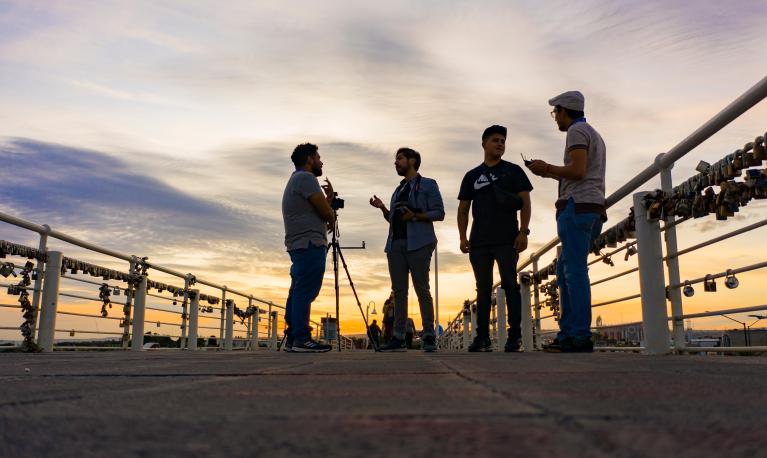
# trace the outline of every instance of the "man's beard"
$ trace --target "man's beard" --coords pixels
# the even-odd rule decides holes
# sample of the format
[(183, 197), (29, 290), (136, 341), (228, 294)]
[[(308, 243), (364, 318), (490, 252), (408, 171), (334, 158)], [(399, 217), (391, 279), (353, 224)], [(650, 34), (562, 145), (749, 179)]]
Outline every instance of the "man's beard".
[(312, 172), (315, 177), (318, 177), (323, 175), (322, 168), (321, 168), (312, 167)]
[(399, 167), (396, 167), (395, 165), (395, 169), (398, 175), (401, 176), (405, 176), (407, 172), (407, 171), (405, 168), (404, 170)]

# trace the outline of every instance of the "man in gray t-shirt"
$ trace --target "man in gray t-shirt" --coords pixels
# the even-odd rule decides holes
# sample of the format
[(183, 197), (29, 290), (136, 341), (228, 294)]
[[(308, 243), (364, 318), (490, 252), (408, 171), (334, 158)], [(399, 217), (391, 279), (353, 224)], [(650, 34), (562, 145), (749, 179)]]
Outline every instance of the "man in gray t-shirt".
[(591, 299), (587, 263), (588, 254), (594, 241), (600, 235), (602, 224), (606, 221), (605, 206), (605, 186), (606, 152), (605, 143), (597, 131), (587, 123), (584, 113), (584, 97), (579, 91), (569, 91), (550, 99), (549, 104), (555, 108), (551, 113), (560, 131), (566, 132), (564, 166), (555, 166), (539, 160), (533, 161), (527, 166), (533, 173), (540, 176), (559, 180), (559, 195), (556, 203), (557, 229), (562, 246), (562, 254), (557, 260), (557, 281), (560, 291), (561, 315), (559, 321), (560, 331), (553, 344), (544, 346), (544, 350), (550, 352), (593, 352), (590, 329), (591, 323)]
[(316, 177), (322, 175), (323, 164), (316, 145), (307, 143), (296, 146), (291, 158), (296, 168), (288, 181), (283, 195), (282, 210), (285, 229), (285, 244), (292, 263), (290, 271), (291, 284), (285, 312), (286, 328), (286, 341), (285, 350), (291, 352), (328, 352), (332, 347), (311, 340), (309, 321), (311, 305), (320, 291), (324, 274), (327, 251), (327, 231), (336, 221), (330, 205), (334, 195), (332, 187), (329, 182), (322, 189)]

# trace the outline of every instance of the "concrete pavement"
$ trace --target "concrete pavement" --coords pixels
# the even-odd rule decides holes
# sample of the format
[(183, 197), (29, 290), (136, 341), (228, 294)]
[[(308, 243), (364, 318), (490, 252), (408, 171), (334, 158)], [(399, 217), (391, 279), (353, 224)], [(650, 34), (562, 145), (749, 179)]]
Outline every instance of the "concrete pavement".
[(678, 356), (656, 357), (626, 354), (506, 354), (424, 353), (384, 354), (353, 352), (312, 355), (269, 352), (235, 353), (150, 351), (137, 354), (128, 352), (59, 352), (52, 354), (0, 354), (0, 456), (235, 456), (424, 457), (457, 456), (638, 457), (767, 456), (765, 429), (767, 425), (767, 357)]

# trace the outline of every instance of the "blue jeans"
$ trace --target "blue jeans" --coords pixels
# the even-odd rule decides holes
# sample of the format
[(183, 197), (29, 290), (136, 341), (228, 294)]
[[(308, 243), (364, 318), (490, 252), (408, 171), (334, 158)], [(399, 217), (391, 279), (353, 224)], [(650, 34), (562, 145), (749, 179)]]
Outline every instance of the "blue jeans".
[(594, 213), (575, 213), (574, 203), (571, 198), (564, 210), (560, 213), (557, 219), (557, 231), (562, 244), (562, 253), (557, 262), (557, 281), (560, 292), (560, 298), (561, 316), (559, 321), (560, 331), (557, 336), (559, 340), (570, 337), (577, 338), (591, 338), (591, 305), (590, 282), (588, 275), (587, 259), (592, 244), (601, 233), (602, 224), (601, 215)]
[(297, 249), (288, 251), (292, 262), (290, 271), (291, 281), (285, 316), (287, 342), (292, 343), (302, 343), (310, 339), (311, 335), (309, 323), (311, 303), (315, 300), (320, 291), (325, 270), (327, 246), (315, 246), (310, 243), (308, 248)]

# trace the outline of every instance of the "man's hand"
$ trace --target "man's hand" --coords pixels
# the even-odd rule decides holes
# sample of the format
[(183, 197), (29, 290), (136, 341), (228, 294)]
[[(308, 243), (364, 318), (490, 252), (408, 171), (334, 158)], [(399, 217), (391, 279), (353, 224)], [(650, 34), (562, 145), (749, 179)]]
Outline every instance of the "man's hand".
[(413, 212), (408, 208), (403, 206), (402, 211), (402, 221), (407, 222), (411, 220), (414, 220), (416, 216), (414, 212)]
[(547, 177), (548, 164), (541, 160), (533, 160), (528, 166), (527, 164), (528, 169), (534, 174), (543, 177)]
[(520, 232), (517, 236), (514, 242), (514, 247), (518, 253), (520, 253), (526, 250), (528, 245), (528, 241), (526, 233)]
[(334, 199), (335, 195), (333, 187), (331, 183), (327, 177), (325, 180), (326, 184), (321, 186), (325, 193), (326, 199), (327, 197), (328, 202), (330, 202)]
[(376, 208), (381, 209), (385, 206), (383, 202), (378, 196), (374, 195), (369, 201), (370, 205)]
[(469, 253), (470, 251), (470, 243), (468, 239), (461, 239), (460, 244), (460, 251), (463, 253)]

